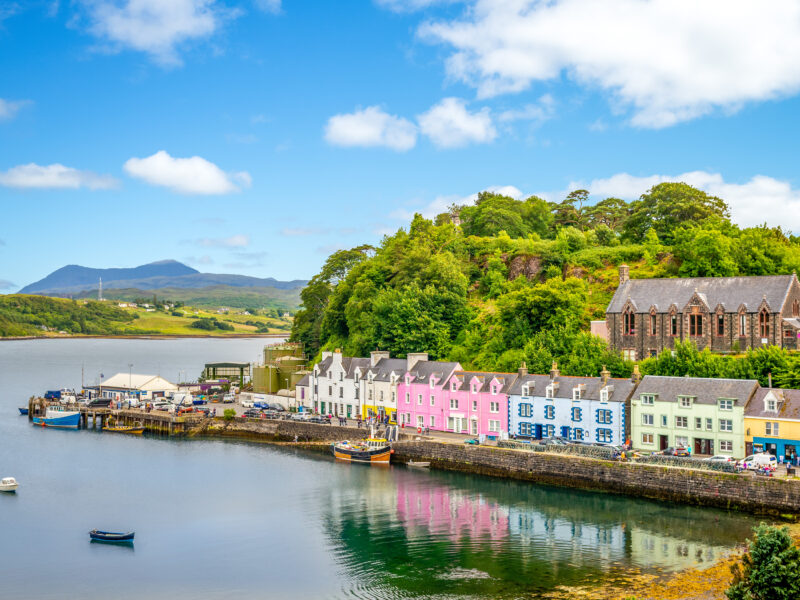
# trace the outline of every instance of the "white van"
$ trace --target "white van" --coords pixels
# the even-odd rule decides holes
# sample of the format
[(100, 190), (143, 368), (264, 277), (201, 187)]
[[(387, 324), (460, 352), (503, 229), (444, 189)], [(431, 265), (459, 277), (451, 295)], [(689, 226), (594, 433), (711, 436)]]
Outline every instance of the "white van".
[(747, 469), (751, 469), (753, 470), (760, 469), (767, 467), (774, 469), (777, 465), (777, 460), (775, 456), (769, 453), (760, 453), (748, 456), (739, 462), (738, 466), (746, 466)]

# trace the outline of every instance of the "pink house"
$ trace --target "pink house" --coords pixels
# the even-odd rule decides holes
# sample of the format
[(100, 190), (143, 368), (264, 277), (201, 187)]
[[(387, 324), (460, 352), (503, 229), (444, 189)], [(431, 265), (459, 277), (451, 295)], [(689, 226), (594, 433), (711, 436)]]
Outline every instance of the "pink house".
[(445, 396), (444, 384), (456, 370), (461, 368), (459, 363), (453, 362), (428, 361), (426, 353), (408, 354), (408, 363), (406, 372), (398, 384), (397, 403), (397, 419), (400, 426), (421, 429), (428, 428), (432, 430), (446, 431), (449, 401)]
[(506, 391), (515, 378), (516, 374), (460, 371), (454, 371), (444, 386), (447, 403), (447, 418), (445, 430), (476, 435), (499, 436), (508, 432), (508, 396)]

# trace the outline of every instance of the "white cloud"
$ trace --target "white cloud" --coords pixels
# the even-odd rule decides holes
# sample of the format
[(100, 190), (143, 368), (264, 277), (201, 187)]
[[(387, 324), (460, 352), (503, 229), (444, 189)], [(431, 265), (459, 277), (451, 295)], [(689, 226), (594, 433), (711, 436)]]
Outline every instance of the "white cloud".
[(281, 9), (281, 0), (255, 0), (254, 2), (257, 8), (265, 12), (276, 14), (280, 13)]
[[(474, 193), (467, 196), (451, 195), (442, 195), (438, 196), (428, 204), (419, 208), (413, 209), (398, 209), (390, 213), (390, 217), (404, 221), (410, 221), (413, 217), (415, 213), (419, 213), (424, 217), (430, 219), (441, 213), (447, 212), (449, 206), (453, 204), (461, 205), (472, 204), (478, 199), (478, 193)], [(523, 192), (514, 186), (508, 185), (504, 186), (489, 186), (481, 190), (511, 197), (520, 200), (523, 196)]]
[(7, 100), (0, 98), (0, 121), (9, 120), (15, 117), (19, 110), (31, 102), (27, 100), (15, 101)]
[(4, 290), (9, 289), (15, 288), (18, 286), (12, 282), (8, 280), (2, 279), (0, 279), (0, 289)]
[(417, 137), (417, 130), (414, 124), (403, 118), (386, 113), (378, 106), (371, 106), (362, 110), (358, 110), (353, 113), (336, 115), (330, 118), (325, 128), (325, 140), (332, 145), (348, 147), (385, 147), (398, 151), (407, 151), (415, 146)]
[(87, 188), (92, 190), (116, 188), (119, 182), (111, 176), (97, 174), (90, 171), (82, 171), (56, 163), (44, 166), (33, 163), (12, 167), (4, 172), (0, 172), (0, 185), (17, 188), (28, 189), (72, 189)]
[(493, 124), (489, 109), (485, 107), (476, 112), (471, 113), (467, 110), (465, 101), (451, 97), (444, 99), (424, 113), (418, 116), (418, 120), (421, 132), (430, 138), (435, 145), (442, 148), (452, 148), (465, 146), (471, 143), (489, 143), (497, 137), (497, 131)]
[(238, 234), (223, 238), (202, 238), (188, 243), (196, 244), (205, 247), (243, 248), (248, 246), (250, 242), (250, 239), (248, 235)]
[(800, 231), (800, 190), (792, 188), (789, 182), (758, 174), (742, 184), (726, 182), (721, 174), (702, 171), (694, 171), (676, 175), (655, 175), (639, 177), (621, 173), (605, 179), (596, 179), (586, 186), (576, 183), (570, 184), (570, 189), (585, 187), (593, 196), (604, 197), (612, 196), (627, 199), (635, 199), (655, 185), (665, 182), (683, 182), (703, 190), (726, 201), (730, 207), (732, 221), (742, 226), (754, 226), (767, 222), (796, 232)]
[(566, 76), (577, 83), (610, 92), (613, 109), (632, 108), (632, 125), (657, 129), (719, 110), (734, 112), (746, 103), (791, 96), (800, 91), (800, 4), (795, 0), (774, 0), (766, 4), (745, 0), (561, 0), (475, 0), (461, 19), (426, 23), (418, 30), (422, 38), (451, 45), (453, 52), (446, 61), (449, 75), (476, 87), (481, 98), (525, 90), (535, 82), (550, 81)]
[(435, 5), (452, 4), (460, 0), (374, 0), (376, 5), (400, 13), (417, 11)]
[(541, 97), (537, 103), (525, 105), (522, 109), (508, 110), (504, 111), (498, 115), (497, 120), (501, 122), (511, 122), (521, 120), (533, 121), (537, 123), (541, 123), (553, 117), (555, 113), (555, 101), (551, 94), (546, 94)]
[(219, 29), (223, 20), (237, 14), (212, 0), (84, 0), (91, 21), (90, 30), (94, 35), (109, 42), (116, 48), (128, 48), (147, 53), (157, 62), (164, 66), (181, 64), (178, 47), (190, 41), (210, 36)]
[(163, 186), (183, 194), (200, 194), (204, 195), (225, 194), (239, 191), (243, 187), (250, 187), (252, 177), (246, 172), (226, 173), (216, 165), (198, 156), (187, 158), (174, 158), (162, 150), (151, 156), (144, 158), (132, 158), (125, 162), (123, 168), (131, 176), (145, 181), (153, 185)]

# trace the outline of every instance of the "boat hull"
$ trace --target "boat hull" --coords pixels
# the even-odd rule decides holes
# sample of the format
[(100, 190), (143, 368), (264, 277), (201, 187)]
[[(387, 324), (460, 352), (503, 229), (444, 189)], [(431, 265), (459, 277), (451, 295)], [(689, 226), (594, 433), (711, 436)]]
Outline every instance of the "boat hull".
[(391, 455), (391, 449), (387, 448), (370, 450), (366, 450), (344, 449), (333, 446), (333, 453), (335, 458), (341, 460), (374, 464), (389, 464)]
[(18, 408), (20, 415), (28, 415), (29, 410), (27, 409), (29, 408)]
[(114, 433), (118, 433), (132, 435), (142, 435), (144, 431), (144, 427), (106, 427), (101, 430), (107, 432)]
[(96, 541), (116, 543), (133, 543), (135, 532), (121, 533), (92, 530), (89, 534), (91, 540)]
[(16, 484), (0, 484), (0, 492), (10, 493), (14, 493), (18, 488), (18, 484), (14, 483)]
[(73, 413), (68, 413), (63, 416), (45, 417), (34, 417), (33, 420), (34, 425), (42, 426), (43, 427), (69, 429), (78, 429), (80, 424), (80, 412), (75, 412)]

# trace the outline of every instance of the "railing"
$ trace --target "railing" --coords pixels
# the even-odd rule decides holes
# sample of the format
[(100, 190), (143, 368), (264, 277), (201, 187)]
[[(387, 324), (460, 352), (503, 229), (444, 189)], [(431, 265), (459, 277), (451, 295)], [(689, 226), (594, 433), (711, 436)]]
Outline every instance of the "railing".
[(536, 443), (527, 443), (508, 440), (510, 441), (499, 441), (497, 447), (508, 448), (533, 452), (541, 452), (576, 455), (609, 460), (614, 459), (616, 452), (614, 448), (603, 446), (593, 446), (573, 444), (565, 445), (548, 445)]

